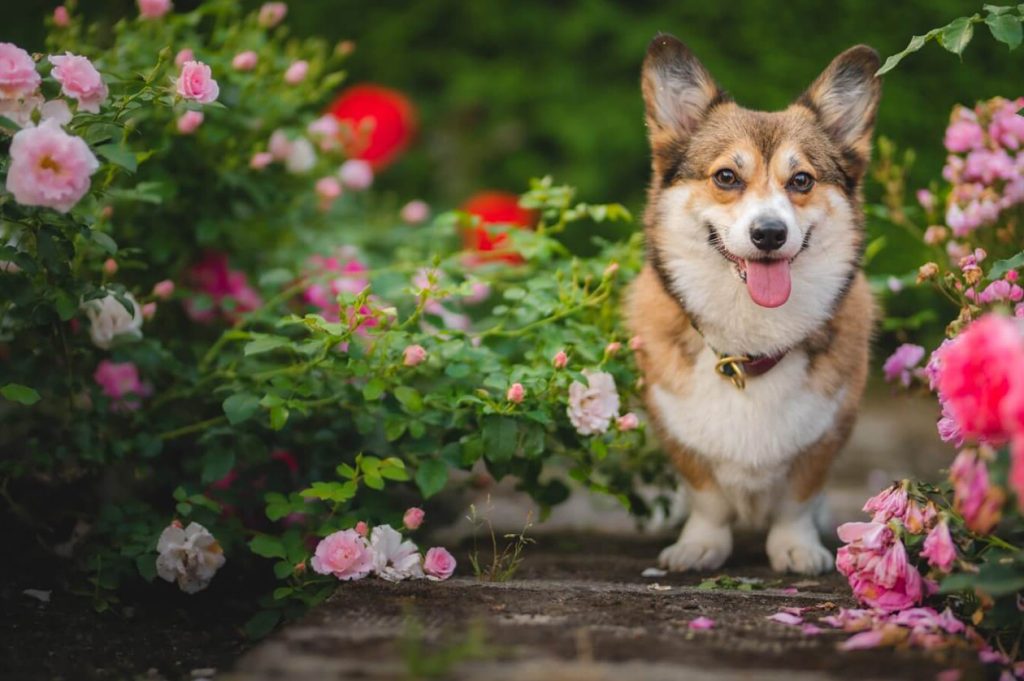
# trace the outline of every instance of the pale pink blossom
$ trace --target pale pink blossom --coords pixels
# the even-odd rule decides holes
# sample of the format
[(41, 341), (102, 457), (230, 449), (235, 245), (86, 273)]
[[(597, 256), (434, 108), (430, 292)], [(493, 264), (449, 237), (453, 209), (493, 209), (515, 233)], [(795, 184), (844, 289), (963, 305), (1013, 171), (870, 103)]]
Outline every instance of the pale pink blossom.
[(512, 385), (508, 388), (506, 397), (508, 401), (517, 404), (521, 403), (525, 396), (525, 390), (521, 383), (512, 383)]
[(949, 572), (956, 558), (956, 548), (954, 544), (946, 521), (943, 519), (934, 526), (925, 539), (920, 556), (928, 560), (929, 564), (944, 572)]
[(68, 52), (64, 55), (52, 55), (47, 58), (53, 66), (51, 74), (61, 85), (62, 94), (77, 101), (79, 109), (87, 112), (98, 113), (101, 105), (106, 99), (108, 95), (108, 89), (100, 74), (87, 57), (76, 55)]
[(303, 60), (297, 60), (289, 65), (284, 75), (284, 79), (286, 83), (293, 85), (300, 83), (305, 79), (308, 73), (309, 65), (307, 61)]
[(949, 478), (953, 485), (954, 497), (954, 507), (963, 518), (966, 526), (973, 531), (983, 534), (989, 533), (999, 522), (1005, 495), (999, 487), (990, 483), (986, 463), (972, 450), (963, 450), (954, 460), (950, 468)]
[(456, 567), (456, 560), (444, 547), (431, 547), (424, 556), (423, 565), (423, 570), (427, 578), (433, 581), (442, 581), (448, 579), (453, 574)]
[(144, 319), (148, 320), (152, 319), (155, 315), (157, 310), (157, 306), (156, 302), (150, 302), (146, 303), (142, 305), (142, 314)]
[(918, 189), (915, 196), (918, 202), (924, 210), (929, 212), (934, 209), (936, 200), (935, 195), (927, 189)]
[(199, 111), (186, 111), (178, 118), (176, 123), (179, 133), (185, 135), (189, 135), (195, 132), (204, 121), (204, 114)]
[(157, 547), (156, 569), (158, 576), (169, 582), (176, 582), (182, 591), (191, 594), (205, 589), (217, 572), (226, 562), (223, 550), (213, 535), (203, 526), (193, 521), (183, 529), (180, 523), (175, 522), (163, 530), (158, 540)]
[(64, 28), (70, 25), (70, 15), (66, 6), (60, 5), (54, 9), (52, 19), (55, 26), (62, 28)]
[(372, 167), (367, 161), (359, 159), (349, 159), (342, 164), (339, 169), (338, 174), (342, 182), (346, 187), (355, 191), (360, 191), (368, 189), (372, 185), (374, 177)]
[(606, 355), (610, 356), (614, 356), (620, 351), (622, 346), (620, 342), (615, 341), (607, 344), (604, 351)]
[(403, 352), (403, 364), (410, 367), (415, 366), (423, 362), (427, 357), (427, 351), (420, 345), (414, 344), (406, 347)]
[(156, 283), (153, 288), (153, 295), (159, 299), (163, 300), (167, 300), (173, 295), (175, 288), (174, 282), (168, 279)]
[(41, 82), (41, 77), (37, 71), (35, 63), (27, 51), (11, 43), (0, 42), (0, 99), (16, 100), (28, 97), (36, 92)]
[(868, 500), (862, 510), (872, 514), (872, 521), (878, 523), (884, 523), (893, 518), (902, 518), (906, 512), (909, 501), (907, 492), (903, 483), (895, 483)]
[(569, 389), (567, 413), (572, 424), (581, 435), (592, 435), (606, 432), (613, 418), (618, 416), (620, 403), (613, 375), (605, 372), (583, 370), (583, 374), (589, 383), (586, 385), (574, 380)]
[(194, 51), (190, 48), (183, 48), (176, 53), (174, 62), (176, 67), (180, 69), (186, 62), (194, 61)]
[(411, 507), (406, 510), (403, 516), (403, 523), (406, 528), (410, 530), (415, 530), (420, 527), (425, 517), (425, 513), (421, 508), (415, 507)]
[(887, 382), (899, 381), (905, 387), (909, 386), (912, 378), (912, 369), (918, 365), (925, 355), (925, 349), (921, 346), (907, 343), (900, 346), (894, 352), (885, 362), (883, 368)]
[(430, 209), (427, 203), (421, 200), (413, 200), (405, 204), (400, 211), (400, 216), (402, 220), (408, 224), (413, 225), (420, 224), (426, 221), (430, 216)]
[(928, 245), (937, 245), (944, 241), (948, 236), (948, 230), (945, 226), (933, 225), (926, 228), (923, 240)]
[(290, 142), (287, 155), (284, 160), (286, 170), (291, 173), (296, 174), (304, 174), (312, 170), (316, 163), (316, 152), (311, 142), (302, 136)]
[(333, 152), (341, 149), (341, 125), (336, 117), (329, 113), (316, 118), (307, 125), (307, 133), (312, 139), (316, 141), (320, 149), (325, 152)]
[(290, 153), (292, 144), (290, 139), (284, 130), (278, 129), (271, 134), (268, 144), (268, 150), (275, 160), (280, 161), (284, 161)]
[(151, 388), (142, 382), (137, 366), (131, 362), (115, 362), (108, 360), (102, 360), (94, 371), (93, 378), (104, 394), (111, 399), (113, 410), (117, 412), (137, 410), (141, 405), (140, 398), (148, 396), (151, 392)]
[(83, 139), (67, 134), (56, 120), (49, 118), (36, 127), (24, 128), (15, 133), (10, 146), (10, 163), (7, 174), (6, 188), (21, 205), (49, 207), (66, 214), (84, 196), (91, 186), (91, 176), (99, 167), (99, 163)]
[(129, 292), (123, 295), (133, 309), (130, 313), (114, 295), (109, 294), (103, 298), (93, 299), (82, 303), (81, 307), (90, 322), (89, 335), (94, 345), (102, 349), (110, 349), (115, 341), (127, 339), (137, 340), (142, 337), (141, 329), (143, 322), (140, 305)]
[(342, 193), (342, 187), (340, 182), (335, 176), (326, 176), (317, 180), (315, 184), (315, 191), (320, 200), (322, 208), (328, 208)]
[(486, 282), (474, 279), (469, 280), (470, 286), (470, 292), (466, 295), (462, 297), (462, 301), (467, 304), (472, 305), (478, 304), (488, 299), (491, 292), (491, 288)]
[(232, 68), (238, 71), (244, 72), (253, 70), (257, 65), (258, 61), (258, 57), (257, 53), (251, 50), (246, 50), (235, 55), (232, 60)]
[(203, 62), (195, 61), (187, 61), (181, 67), (180, 73), (176, 83), (176, 93), (183, 98), (205, 104), (215, 101), (219, 95), (219, 88), (217, 81), (213, 79), (210, 67)]
[(624, 432), (636, 429), (639, 425), (639, 418), (635, 413), (630, 412), (618, 418), (616, 423), (619, 430)]
[(715, 620), (703, 616), (699, 616), (688, 623), (687, 627), (691, 630), (709, 630), (714, 628), (716, 624)]
[(568, 361), (568, 357), (564, 350), (559, 350), (552, 359), (552, 364), (555, 369), (562, 369), (567, 365)]
[(269, 152), (257, 152), (250, 158), (249, 167), (255, 170), (261, 170), (267, 167), (274, 159), (273, 155)]
[(422, 577), (421, 557), (415, 544), (409, 540), (403, 540), (401, 534), (388, 525), (378, 525), (371, 530), (370, 537), (370, 550), (372, 554), (373, 568), (376, 575), (388, 581), (400, 581), (405, 579)]
[(373, 556), (364, 538), (355, 530), (350, 529), (337, 531), (323, 538), (318, 544), (310, 563), (315, 572), (325, 575), (330, 574), (342, 581), (357, 580), (368, 575), (374, 568)]
[(172, 4), (169, 0), (137, 0), (140, 16), (145, 19), (158, 19), (164, 16), (170, 11)]
[(982, 147), (984, 143), (984, 131), (978, 123), (973, 112), (962, 107), (958, 107), (955, 112), (953, 121), (945, 132), (944, 144), (947, 150), (957, 153), (965, 152)]
[(261, 6), (258, 15), (258, 21), (260, 25), (269, 28), (278, 25), (286, 16), (288, 9), (287, 4), (283, 2), (267, 2)]

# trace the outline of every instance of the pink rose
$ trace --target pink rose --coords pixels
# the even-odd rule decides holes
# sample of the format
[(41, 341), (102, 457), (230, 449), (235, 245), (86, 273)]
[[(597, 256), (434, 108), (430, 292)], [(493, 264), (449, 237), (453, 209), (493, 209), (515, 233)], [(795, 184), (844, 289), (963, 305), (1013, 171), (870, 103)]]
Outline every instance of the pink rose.
[(118, 270), (118, 265), (115, 259), (109, 258), (103, 262), (103, 270), (105, 274), (109, 276), (113, 276)]
[(358, 521), (354, 529), (359, 536), (364, 537), (368, 536), (369, 530), (366, 522), (362, 521)]
[(893, 518), (902, 518), (906, 512), (909, 501), (906, 489), (902, 483), (896, 483), (869, 499), (865, 504), (862, 510), (872, 514), (872, 521), (876, 523), (884, 523)]
[(258, 15), (258, 21), (260, 25), (269, 28), (278, 25), (285, 17), (288, 10), (287, 5), (283, 2), (268, 2), (261, 6)]
[(91, 176), (99, 167), (99, 162), (82, 139), (67, 134), (55, 119), (44, 120), (39, 126), (25, 128), (15, 133), (10, 146), (10, 162), (5, 186), (19, 204), (49, 207), (66, 214), (87, 193), (91, 185)]
[(194, 53), (192, 49), (188, 48), (184, 48), (177, 53), (174, 60), (176, 67), (180, 68), (187, 62), (194, 60)]
[(918, 189), (915, 195), (918, 202), (924, 210), (929, 212), (933, 210), (935, 206), (935, 195), (927, 189)]
[(454, 572), (456, 565), (456, 561), (452, 555), (444, 548), (440, 547), (434, 547), (428, 550), (424, 558), (423, 569), (428, 579), (435, 581), (442, 581), (448, 579)]
[(147, 320), (151, 319), (155, 316), (157, 309), (157, 304), (151, 301), (142, 305), (142, 309), (141, 309), (143, 318)]
[(567, 354), (563, 350), (559, 350), (554, 356), (552, 360), (552, 364), (555, 369), (560, 369), (564, 368), (567, 364), (568, 360)]
[(374, 177), (371, 165), (366, 161), (358, 159), (351, 159), (344, 162), (339, 169), (338, 174), (344, 186), (356, 191), (366, 190), (372, 185)]
[(421, 509), (417, 507), (412, 507), (407, 509), (403, 517), (403, 523), (406, 528), (410, 530), (417, 530), (421, 525), (425, 516), (425, 512)]
[(912, 378), (911, 370), (922, 360), (925, 354), (925, 350), (922, 346), (911, 344), (902, 344), (886, 361), (883, 366), (886, 382), (892, 382), (898, 380), (905, 387), (909, 386)]
[(981, 534), (988, 534), (999, 522), (1005, 495), (1000, 487), (990, 484), (986, 463), (972, 450), (963, 450), (954, 460), (950, 468), (949, 478), (953, 485), (955, 510), (961, 514), (967, 527), (972, 530)]
[(192, 320), (203, 322), (209, 322), (221, 315), (229, 321), (235, 320), (240, 313), (248, 312), (256, 309), (262, 305), (262, 300), (258, 292), (251, 287), (244, 272), (229, 269), (226, 253), (210, 252), (188, 270), (187, 276), (192, 286), (209, 297), (211, 305), (205, 309), (200, 307), (194, 299), (185, 300), (185, 311)]
[(67, 27), (70, 23), (70, 17), (69, 12), (66, 6), (61, 5), (54, 9), (52, 17), (54, 25), (61, 28)]
[(639, 425), (639, 417), (634, 413), (630, 412), (618, 418), (616, 423), (619, 430), (624, 432), (636, 429)]
[(162, 280), (154, 285), (153, 290), (153, 295), (162, 300), (167, 300), (173, 295), (175, 288), (174, 282), (170, 280)]
[(319, 179), (315, 184), (315, 191), (321, 201), (323, 207), (327, 207), (342, 194), (342, 187), (340, 182), (335, 176), (326, 176)]
[(286, 83), (293, 85), (300, 83), (306, 78), (308, 72), (309, 66), (308, 62), (304, 60), (297, 60), (288, 67), (284, 75), (284, 79)]
[(525, 396), (525, 390), (521, 383), (516, 382), (512, 384), (507, 391), (507, 400), (513, 403), (518, 404), (522, 402)]
[(41, 78), (36, 69), (35, 63), (27, 51), (11, 43), (0, 43), (0, 99), (19, 99), (27, 97), (35, 93), (41, 82)]
[(618, 353), (621, 349), (621, 342), (611, 342), (606, 345), (605, 350), (605, 354), (609, 356), (613, 356)]
[(325, 575), (332, 574), (339, 580), (356, 580), (367, 576), (373, 568), (373, 560), (365, 539), (354, 530), (350, 529), (335, 532), (322, 539), (318, 544), (311, 562), (311, 566), (315, 572)]
[(167, 14), (170, 10), (172, 5), (170, 0), (137, 0), (140, 16), (145, 19), (158, 19)]
[(1009, 438), (1008, 426), (1003, 421), (1003, 403), (1011, 391), (1024, 382), (1024, 342), (1015, 322), (998, 315), (990, 314), (974, 322), (962, 333), (939, 352), (936, 382), (940, 400), (965, 437), (977, 438), (995, 444), (1001, 444)]
[(274, 159), (273, 155), (269, 152), (257, 152), (252, 157), (249, 164), (250, 168), (257, 170), (261, 170), (267, 167)]
[(613, 377), (610, 373), (584, 370), (583, 375), (587, 378), (588, 386), (574, 380), (569, 389), (567, 413), (572, 424), (581, 435), (592, 435), (606, 432), (613, 418), (617, 417), (620, 405), (619, 398)]
[(188, 135), (194, 133), (204, 121), (204, 114), (199, 111), (187, 111), (177, 119), (177, 128), (179, 132), (184, 135)]
[(292, 144), (286, 133), (282, 130), (278, 129), (272, 133), (268, 143), (268, 150), (275, 160), (284, 161), (291, 153)]
[(956, 558), (956, 549), (946, 522), (944, 518), (930, 531), (924, 542), (921, 557), (926, 558), (931, 565), (944, 572), (949, 572)]
[(147, 396), (151, 393), (151, 389), (141, 381), (138, 370), (135, 364), (131, 362), (116, 363), (109, 360), (103, 360), (98, 364), (93, 376), (94, 380), (101, 388), (104, 394), (112, 400), (112, 407), (114, 411), (133, 411), (138, 409), (141, 405), (139, 398)]
[(421, 345), (415, 344), (406, 347), (403, 352), (403, 364), (410, 367), (415, 366), (423, 362), (427, 357), (427, 352)]
[(247, 50), (235, 55), (232, 61), (232, 67), (238, 71), (250, 71), (254, 69), (258, 62), (258, 57), (257, 53), (251, 50)]
[(54, 66), (50, 74), (62, 85), (62, 93), (69, 98), (77, 100), (79, 109), (93, 113), (98, 113), (101, 105), (106, 99), (108, 95), (108, 89), (101, 76), (88, 58), (67, 52), (64, 56), (56, 55), (48, 57), (49, 62)]
[(836, 565), (838, 571), (847, 577), (855, 596), (862, 602), (884, 611), (893, 612), (908, 608), (919, 603), (925, 595), (925, 585), (920, 573), (909, 562), (905, 546), (884, 523), (847, 523), (838, 528), (839, 537), (847, 544), (838, 550)]
[(212, 77), (210, 66), (198, 61), (188, 61), (183, 64), (176, 85), (177, 94), (185, 99), (192, 100), (205, 104), (215, 101), (219, 94), (219, 87), (216, 81)]
[(420, 224), (426, 221), (430, 215), (430, 208), (426, 202), (419, 200), (413, 200), (404, 205), (400, 213), (401, 219), (408, 224), (413, 225)]
[(957, 112), (967, 112), (952, 122), (945, 132), (944, 145), (950, 152), (961, 153), (984, 146), (984, 132), (974, 117), (974, 113), (960, 107)]

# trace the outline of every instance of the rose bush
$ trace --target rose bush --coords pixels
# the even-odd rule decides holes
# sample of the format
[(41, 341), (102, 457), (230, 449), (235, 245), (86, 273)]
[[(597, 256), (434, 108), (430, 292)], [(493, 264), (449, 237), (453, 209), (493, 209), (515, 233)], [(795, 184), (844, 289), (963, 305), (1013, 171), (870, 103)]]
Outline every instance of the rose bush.
[[(213, 0), (186, 14), (165, 3), (139, 1), (139, 12), (106, 31), (84, 25), (71, 3), (53, 17), (47, 55), (29, 55), (13, 44), (0, 44), (0, 168), (8, 190), (0, 194), (0, 475), (4, 501), (46, 546), (62, 545), (76, 523), (85, 536), (72, 553), (98, 609), (110, 607), (125, 580), (169, 578), (190, 592), (217, 585), (217, 569), (240, 569), (258, 555), (282, 582), (249, 629), (254, 635), (323, 598), (342, 580), (360, 576), (448, 578), (456, 567), (452, 555), (438, 546), (424, 556), (392, 527), (416, 530), (424, 516), (404, 511), (413, 499), (430, 499), (449, 484), (451, 469), (485, 468), (494, 478), (511, 476), (546, 509), (567, 497), (571, 481), (615, 496), (638, 514), (648, 509), (636, 485), (663, 481), (661, 458), (645, 451), (642, 423), (618, 408), (634, 403), (637, 377), (630, 352), (606, 350), (625, 344), (617, 309), (623, 283), (640, 265), (640, 241), (595, 244), (596, 257), (576, 257), (560, 239), (570, 230), (584, 234), (595, 221), (629, 219), (622, 206), (578, 203), (571, 189), (538, 179), (518, 202), (532, 229), (488, 218), (489, 247), (476, 247), (483, 220), (466, 212), (443, 213), (428, 224), (429, 206), (411, 201), (403, 211), (369, 193), (374, 177), (393, 157), (345, 158), (358, 134), (347, 118), (325, 114), (351, 47), (289, 37), (283, 3), (270, 3), (246, 16), (233, 1)], [(75, 489), (76, 511), (49, 501)], [(495, 242), (509, 257), (490, 257)]]

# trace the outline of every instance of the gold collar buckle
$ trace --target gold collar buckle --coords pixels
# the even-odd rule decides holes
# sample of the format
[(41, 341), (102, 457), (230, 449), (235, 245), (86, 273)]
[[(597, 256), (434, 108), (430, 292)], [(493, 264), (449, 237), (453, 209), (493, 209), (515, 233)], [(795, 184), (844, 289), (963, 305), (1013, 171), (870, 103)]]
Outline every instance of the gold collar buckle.
[(746, 375), (743, 365), (750, 361), (750, 357), (738, 356), (721, 356), (718, 360), (715, 366), (715, 370), (719, 375), (728, 380), (738, 389), (743, 390), (746, 386)]

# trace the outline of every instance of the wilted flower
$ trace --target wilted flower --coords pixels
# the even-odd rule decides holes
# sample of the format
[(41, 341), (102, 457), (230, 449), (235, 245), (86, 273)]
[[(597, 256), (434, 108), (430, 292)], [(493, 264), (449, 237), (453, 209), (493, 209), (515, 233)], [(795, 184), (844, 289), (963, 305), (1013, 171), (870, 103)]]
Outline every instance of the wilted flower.
[(427, 578), (433, 581), (442, 581), (448, 579), (453, 573), (456, 567), (456, 560), (445, 548), (439, 547), (432, 547), (427, 552), (424, 558), (423, 565), (423, 570)]
[(170, 11), (172, 4), (169, 0), (137, 0), (140, 16), (145, 19), (157, 19), (162, 17)]
[(878, 523), (884, 523), (893, 518), (901, 518), (906, 511), (909, 500), (907, 492), (903, 483), (895, 483), (867, 501), (862, 510), (872, 514), (872, 521)]
[(212, 534), (203, 526), (193, 521), (183, 530), (181, 524), (176, 522), (164, 529), (159, 538), (157, 546), (158, 556), (156, 560), (157, 574), (166, 581), (176, 581), (181, 590), (191, 594), (205, 589), (217, 571), (226, 561), (222, 548)]
[(194, 133), (204, 121), (204, 114), (199, 111), (187, 111), (179, 117), (176, 124), (178, 130), (181, 134), (188, 135)]
[(99, 162), (82, 139), (67, 134), (55, 119), (47, 119), (38, 126), (24, 128), (15, 133), (10, 146), (10, 163), (7, 174), (6, 188), (21, 205), (49, 207), (66, 214), (84, 196), (91, 186), (91, 176), (99, 167)]
[(365, 539), (355, 530), (349, 529), (335, 532), (323, 538), (318, 544), (310, 563), (315, 572), (326, 575), (330, 574), (343, 581), (362, 579), (369, 574), (374, 567), (373, 556), (368, 547)]
[(909, 562), (905, 547), (900, 539), (896, 538), (891, 529), (882, 523), (870, 522), (866, 523), (846, 523), (838, 528), (839, 538), (847, 544), (840, 548), (837, 555), (836, 566), (840, 573), (847, 577), (856, 597), (864, 603), (888, 612), (903, 610), (919, 603), (924, 595), (924, 585), (921, 575)]
[(620, 403), (613, 376), (609, 373), (584, 370), (583, 375), (587, 378), (588, 386), (576, 381), (569, 386), (569, 403), (567, 411), (571, 423), (581, 435), (591, 435), (606, 432), (612, 419), (618, 415)]
[(87, 112), (98, 113), (101, 105), (106, 99), (108, 95), (108, 89), (101, 76), (88, 58), (68, 52), (64, 55), (52, 55), (48, 59), (53, 66), (51, 74), (62, 86), (61, 91), (67, 97), (77, 100), (79, 109)]
[(891, 382), (898, 380), (904, 387), (909, 386), (912, 378), (911, 369), (917, 366), (924, 356), (926, 350), (921, 346), (907, 343), (900, 346), (884, 363), (884, 370), (886, 381)]
[(181, 71), (176, 82), (176, 93), (183, 98), (205, 104), (215, 101), (219, 95), (219, 87), (217, 81), (213, 79), (210, 67), (204, 63), (197, 61), (187, 61), (181, 67)]
[(122, 296), (130, 303), (133, 309), (131, 313), (113, 294), (104, 297), (83, 302), (81, 306), (90, 322), (90, 336), (93, 344), (102, 349), (110, 349), (116, 339), (138, 339), (142, 337), (141, 329), (143, 322), (140, 305), (130, 293), (126, 293)]
[(420, 508), (416, 507), (412, 507), (407, 509), (403, 516), (403, 523), (406, 528), (410, 530), (415, 530), (420, 527), (425, 517), (425, 512)]
[(374, 570), (376, 575), (388, 581), (400, 581), (408, 578), (422, 577), (421, 558), (417, 546), (410, 540), (403, 540), (401, 534), (388, 525), (380, 525), (373, 528), (370, 535), (370, 549), (372, 553)]
[(918, 283), (934, 278), (938, 274), (939, 270), (938, 265), (932, 261), (921, 266), (918, 271), (917, 280)]
[(929, 564), (944, 572), (949, 572), (956, 558), (956, 548), (953, 542), (946, 520), (942, 519), (934, 526), (925, 539), (920, 556), (928, 560)]
[(987, 465), (973, 450), (963, 450), (956, 458), (950, 468), (949, 478), (953, 485), (954, 495), (954, 508), (960, 513), (969, 529), (982, 534), (987, 534), (996, 526), (1001, 518), (1002, 507), (1005, 500), (1005, 493), (998, 486), (990, 484)]

